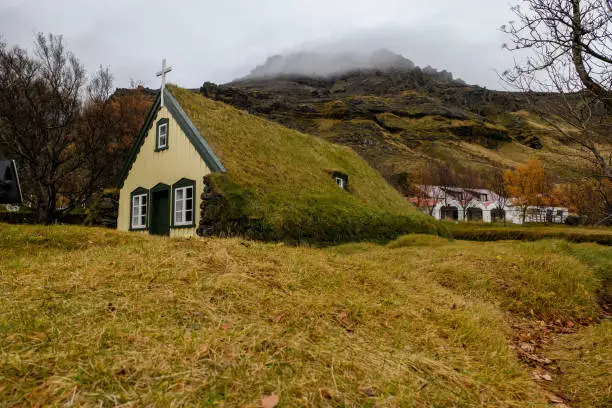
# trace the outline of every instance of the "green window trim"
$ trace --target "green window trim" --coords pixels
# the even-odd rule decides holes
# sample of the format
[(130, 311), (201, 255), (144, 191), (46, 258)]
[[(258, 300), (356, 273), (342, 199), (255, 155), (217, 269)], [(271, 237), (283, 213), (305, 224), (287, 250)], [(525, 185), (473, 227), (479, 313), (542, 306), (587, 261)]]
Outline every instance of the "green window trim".
[[(160, 118), (156, 123), (156, 134), (155, 151), (157, 152), (169, 149), (169, 118)], [(165, 139), (165, 145), (160, 146), (160, 128), (164, 126), (166, 130)]]
[(152, 188), (151, 189), (151, 193), (157, 192), (159, 191), (170, 190), (171, 187), (168, 185), (164, 183), (158, 183)]
[[(184, 178), (172, 185), (171, 222), (171, 228), (191, 228), (195, 227), (197, 194), (196, 188), (196, 184), (194, 180)], [(177, 190), (185, 188), (186, 187), (191, 187), (192, 191), (191, 200), (192, 200), (191, 207), (191, 221), (187, 223), (181, 223), (177, 224), (176, 219), (176, 212)], [(183, 214), (187, 214), (188, 210), (185, 208)], [(188, 199), (183, 198), (183, 203)]]
[[(142, 187), (138, 187), (130, 193), (130, 208), (129, 231), (141, 231), (148, 230), (149, 226), (150, 203), (150, 199), (149, 190)], [(144, 225), (140, 226), (134, 226), (134, 197), (143, 196), (143, 194), (146, 198), (145, 209), (145, 221)]]

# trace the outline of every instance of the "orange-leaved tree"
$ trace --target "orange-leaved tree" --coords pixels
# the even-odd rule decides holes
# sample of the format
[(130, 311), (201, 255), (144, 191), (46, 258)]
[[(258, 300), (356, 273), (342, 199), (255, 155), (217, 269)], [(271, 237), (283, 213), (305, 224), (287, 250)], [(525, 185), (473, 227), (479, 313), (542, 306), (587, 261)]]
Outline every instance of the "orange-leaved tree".
[(568, 207), (570, 211), (578, 214), (581, 218), (581, 222), (588, 224), (595, 224), (612, 225), (612, 182), (605, 178), (595, 180), (588, 178), (582, 179), (557, 185), (553, 190), (552, 194), (559, 202)]
[(523, 223), (524, 223), (528, 207), (542, 205), (545, 195), (548, 191), (548, 185), (545, 172), (541, 162), (536, 159), (531, 159), (526, 164), (519, 166), (514, 170), (507, 170), (504, 175), (504, 179), (507, 192), (512, 198), (512, 204), (520, 208)]

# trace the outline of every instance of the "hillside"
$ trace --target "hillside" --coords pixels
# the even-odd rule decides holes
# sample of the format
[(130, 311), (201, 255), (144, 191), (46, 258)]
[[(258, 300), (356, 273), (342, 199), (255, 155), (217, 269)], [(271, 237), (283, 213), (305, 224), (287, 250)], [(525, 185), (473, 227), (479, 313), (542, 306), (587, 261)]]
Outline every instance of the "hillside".
[[(296, 131), (204, 97), (198, 93), (175, 87), (169, 87), (172, 93), (227, 169), (227, 173), (213, 173), (206, 181), (205, 202), (200, 230), (206, 235), (244, 235), (255, 238), (319, 242), (335, 242), (370, 239), (389, 239), (408, 232), (424, 232), (445, 234), (445, 230), (431, 218), (421, 214), (350, 148), (333, 144), (321, 138)], [(333, 176), (338, 173), (348, 176), (347, 189), (338, 188)]]
[[(541, 158), (550, 173), (562, 178), (581, 174), (583, 163), (573, 156), (577, 151), (533, 113), (519, 94), (489, 90), (454, 79), (450, 72), (417, 67), (409, 60), (388, 51), (380, 51), (366, 58), (352, 58), (342, 55), (324, 58), (317, 54), (301, 54), (272, 58), (245, 78), (223, 85), (205, 83), (200, 90), (203, 94), (298, 130), (323, 137), (327, 140), (351, 147), (396, 185), (404, 173), (413, 173), (417, 168), (436, 164), (454, 174), (479, 179), (483, 184), (493, 171), (514, 167), (533, 157)], [(547, 95), (538, 95), (541, 101), (547, 101)], [(610, 140), (601, 142), (610, 147)], [(351, 63), (357, 68), (348, 69)]]
[(84, 227), (0, 226), (0, 350), (0, 398), (2, 406), (237, 406), (260, 407), (263, 396), (278, 396), (282, 407), (305, 406), (446, 406), (533, 407), (560, 400), (575, 408), (610, 406), (611, 325), (608, 320), (596, 325), (602, 312), (597, 302), (610, 291), (602, 283), (610, 278), (610, 249), (593, 244), (569, 244), (563, 241), (473, 243), (447, 240), (429, 235), (409, 235), (385, 246), (361, 243), (321, 249), (230, 239), (170, 239)]

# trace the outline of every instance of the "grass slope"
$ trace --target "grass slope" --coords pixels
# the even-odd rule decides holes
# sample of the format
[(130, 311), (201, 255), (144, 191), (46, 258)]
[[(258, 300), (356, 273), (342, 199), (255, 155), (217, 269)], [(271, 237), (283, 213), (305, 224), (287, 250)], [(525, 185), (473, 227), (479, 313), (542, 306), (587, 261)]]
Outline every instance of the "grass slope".
[[(280, 395), (280, 406), (458, 406), (525, 407), (546, 405), (546, 396), (510, 347), (513, 319), (573, 320), (598, 319), (597, 295), (602, 289), (602, 271), (594, 272), (592, 266), (610, 257), (609, 249), (592, 244), (568, 244), (562, 241), (477, 243), (447, 240), (431, 235), (407, 235), (385, 246), (361, 243), (318, 249), (231, 239), (169, 239), (80, 227), (0, 226), (0, 399), (3, 405), (156, 406), (259, 406), (263, 395)], [(567, 387), (579, 387), (576, 380), (569, 376)], [(588, 367), (603, 370), (596, 358)], [(599, 350), (609, 357), (609, 348)]]
[[(433, 83), (426, 78), (415, 82), (404, 75), (372, 73), (358, 73), (337, 79), (273, 78), (240, 81), (217, 87), (202, 87), (203, 93), (287, 126), (352, 148), (389, 181), (402, 173), (412, 174), (422, 167), (437, 163), (455, 174), (481, 174), (483, 184), (492, 172), (515, 167), (535, 157), (541, 160), (548, 171), (562, 180), (584, 175), (591, 165), (580, 157), (591, 156), (578, 146), (570, 143), (552, 127), (534, 113), (522, 109), (528, 105), (518, 94), (492, 91), (475, 87)], [(610, 152), (612, 145), (603, 139), (598, 147), (601, 151)], [(567, 132), (573, 130), (561, 124)]]
[[(170, 87), (173, 94), (228, 169), (228, 173), (213, 175), (209, 181), (210, 187), (224, 198), (217, 207), (210, 205), (205, 208), (204, 221), (211, 225), (214, 233), (239, 233), (258, 238), (322, 241), (344, 241), (360, 239), (391, 238), (407, 232), (444, 232), (442, 228), (430, 218), (419, 213), (373, 169), (350, 148), (332, 144), (320, 138), (301, 133), (206, 98), (200, 94), (175, 87)], [(332, 171), (341, 171), (349, 176), (349, 192), (339, 189), (332, 177)]]

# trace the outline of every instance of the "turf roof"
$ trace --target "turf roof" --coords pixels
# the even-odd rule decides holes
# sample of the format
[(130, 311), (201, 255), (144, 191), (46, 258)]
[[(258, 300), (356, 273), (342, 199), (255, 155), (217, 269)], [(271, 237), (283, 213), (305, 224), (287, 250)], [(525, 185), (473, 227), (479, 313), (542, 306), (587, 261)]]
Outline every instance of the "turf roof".
[[(301, 229), (303, 236), (315, 238), (320, 234), (311, 229), (327, 230), (326, 239), (333, 238), (328, 231), (335, 230), (340, 240), (353, 239), (369, 234), (364, 229), (374, 227), (378, 230), (385, 229), (382, 217), (401, 217), (403, 221), (394, 220), (388, 231), (383, 231), (383, 235), (393, 236), (412, 228), (422, 231), (437, 230), (437, 225), (414, 208), (373, 169), (350, 148), (333, 144), (320, 138), (295, 131), (219, 102), (211, 100), (196, 92), (170, 86), (169, 90), (177, 100), (204, 139), (208, 142), (227, 170), (227, 173), (214, 174), (212, 178), (216, 187), (222, 194), (231, 191), (245, 197), (246, 204), (241, 210), (246, 218), (259, 220), (276, 232), (285, 231), (275, 237), (283, 238), (290, 229)], [(349, 175), (348, 192), (337, 186), (332, 176), (335, 171)], [(351, 231), (341, 231), (347, 228)]]

